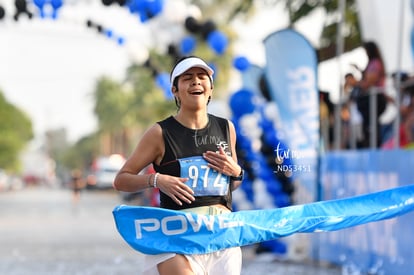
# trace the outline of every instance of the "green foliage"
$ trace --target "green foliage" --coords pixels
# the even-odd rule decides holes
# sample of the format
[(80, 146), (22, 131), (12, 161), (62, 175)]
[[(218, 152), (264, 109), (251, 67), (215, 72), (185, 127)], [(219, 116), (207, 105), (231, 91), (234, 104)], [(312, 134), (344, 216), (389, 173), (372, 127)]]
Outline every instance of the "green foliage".
[[(130, 69), (128, 76), (128, 87), (130, 87), (131, 100), (128, 106), (128, 124), (130, 127), (135, 125), (145, 128), (150, 124), (161, 118), (159, 113), (163, 113), (163, 108), (167, 107), (169, 112), (174, 110), (173, 104), (165, 105), (166, 100), (161, 89), (156, 86), (152, 72), (143, 66), (136, 66)], [(161, 60), (152, 59), (156, 66), (159, 68), (166, 65), (160, 64)]]
[(10, 103), (6, 101), (6, 99), (0, 90), (0, 163), (0, 168), (16, 172), (19, 168), (19, 160), (18, 158), (21, 151), (25, 146), (33, 137), (32, 123), (27, 115)]
[(58, 163), (63, 163), (66, 168), (70, 170), (74, 169), (78, 169), (82, 170), (90, 166), (94, 158), (99, 155), (99, 137), (96, 133), (91, 135), (80, 139), (77, 143), (67, 150), (61, 155), (60, 162), (58, 159)]
[(97, 82), (95, 91), (94, 95), (95, 101), (95, 106), (94, 111), (97, 116), (98, 120), (99, 128), (104, 131), (111, 130), (121, 129), (123, 125), (122, 124), (122, 119), (126, 111), (129, 99), (127, 94), (123, 93), (122, 89), (120, 84), (115, 81), (108, 78), (102, 77)]
[(228, 0), (224, 1), (220, 0), (192, 0), (191, 2), (196, 6), (200, 8), (203, 12), (205, 19), (209, 19), (214, 18), (214, 21), (219, 23), (221, 25), (227, 24), (236, 17), (241, 16), (247, 18), (253, 14), (254, 14), (254, 0)]
[[(306, 17), (311, 15), (315, 10), (320, 9), (325, 10), (324, 26), (320, 38), (320, 44), (318, 49), (317, 49), (320, 62), (336, 56), (336, 43), (339, 18), (338, 8), (339, 0), (290, 0), (285, 2), (285, 7), (289, 14), (290, 21), (289, 25), (294, 27), (295, 23)], [(347, 52), (361, 45), (361, 35), (359, 25), (356, 0), (346, 0), (344, 24), (344, 40), (345, 44), (344, 51)], [(269, 5), (273, 5), (277, 2), (281, 2), (278, 0), (270, 0), (266, 3)]]
[[(319, 6), (318, 2), (312, 1), (308, 1), (312, 3), (305, 2), (301, 5), (295, 8), (295, 5), (289, 6), (287, 7), (289, 11), (291, 25), (295, 23), (301, 19), (307, 16), (312, 12), (313, 12), (315, 8)], [(289, 3), (288, 1), (287, 5), (291, 5)]]

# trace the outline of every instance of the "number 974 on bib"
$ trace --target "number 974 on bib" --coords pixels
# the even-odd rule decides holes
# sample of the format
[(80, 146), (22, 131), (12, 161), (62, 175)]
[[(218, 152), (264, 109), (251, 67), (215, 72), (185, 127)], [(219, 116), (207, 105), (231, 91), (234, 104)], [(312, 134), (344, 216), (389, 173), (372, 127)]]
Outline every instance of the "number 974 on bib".
[(198, 156), (181, 159), (179, 160), (181, 172), (181, 177), (189, 179), (185, 184), (194, 190), (194, 196), (222, 196), (226, 195), (229, 189), (230, 178), (227, 176), (212, 169), (207, 165), (207, 161), (201, 157)]

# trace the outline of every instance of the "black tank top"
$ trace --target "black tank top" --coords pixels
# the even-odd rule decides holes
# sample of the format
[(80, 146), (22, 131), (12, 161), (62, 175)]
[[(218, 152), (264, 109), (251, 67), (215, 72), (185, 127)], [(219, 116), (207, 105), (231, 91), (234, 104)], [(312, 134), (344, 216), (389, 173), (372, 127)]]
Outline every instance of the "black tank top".
[[(162, 121), (158, 122), (162, 129), (163, 138), (165, 146), (165, 153), (160, 165), (153, 164), (155, 171), (161, 173), (179, 177), (181, 172), (180, 169), (179, 159), (196, 156), (200, 156), (207, 151), (217, 151), (218, 146), (222, 147), (228, 155), (231, 155), (230, 138), (228, 120), (209, 114), (209, 120), (207, 126), (202, 129), (190, 129), (182, 125), (172, 116)], [(232, 206), (231, 190), (228, 190), (226, 196), (196, 196), (194, 201), (190, 204), (185, 203), (181, 206), (176, 203), (167, 195), (160, 191), (160, 206), (163, 208), (179, 210), (188, 208), (218, 204), (222, 204), (231, 210)]]

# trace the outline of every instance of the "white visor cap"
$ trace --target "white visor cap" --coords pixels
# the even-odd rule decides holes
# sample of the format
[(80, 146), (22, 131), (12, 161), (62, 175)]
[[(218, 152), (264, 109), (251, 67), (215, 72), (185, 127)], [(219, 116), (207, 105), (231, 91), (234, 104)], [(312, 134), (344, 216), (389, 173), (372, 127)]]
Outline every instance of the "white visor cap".
[(195, 57), (191, 57), (185, 59), (176, 65), (171, 75), (170, 81), (171, 83), (171, 87), (173, 86), (173, 82), (175, 78), (179, 76), (191, 68), (196, 67), (202, 68), (202, 69), (206, 70), (206, 71), (212, 80), (212, 75), (214, 74), (214, 70), (205, 63), (202, 59)]

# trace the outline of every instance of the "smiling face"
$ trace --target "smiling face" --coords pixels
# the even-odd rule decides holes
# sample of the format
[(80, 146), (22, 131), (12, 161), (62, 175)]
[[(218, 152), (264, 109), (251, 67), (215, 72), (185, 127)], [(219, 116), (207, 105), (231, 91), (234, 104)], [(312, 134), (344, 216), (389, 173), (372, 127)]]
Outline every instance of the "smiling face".
[(212, 94), (213, 85), (209, 76), (205, 70), (201, 68), (197, 67), (193, 67), (186, 71), (178, 77), (178, 83), (177, 87), (172, 87), (174, 95), (180, 103), (181, 107), (194, 108), (198, 108), (207, 106), (208, 101)]

